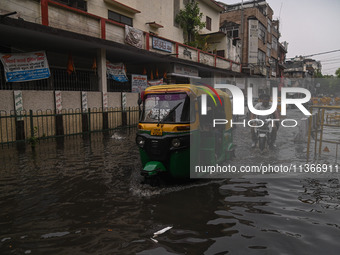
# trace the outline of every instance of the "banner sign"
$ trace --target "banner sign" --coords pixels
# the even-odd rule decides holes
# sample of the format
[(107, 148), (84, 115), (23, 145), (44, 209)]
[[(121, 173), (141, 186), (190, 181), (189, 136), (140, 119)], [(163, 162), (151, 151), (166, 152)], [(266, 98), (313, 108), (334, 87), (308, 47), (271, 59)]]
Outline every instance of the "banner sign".
[(127, 100), (126, 93), (124, 92), (122, 92), (121, 96), (122, 110), (125, 111), (126, 111), (127, 104)]
[(198, 78), (199, 74), (198, 69), (190, 66), (182, 65), (178, 64), (174, 64), (174, 73), (177, 74), (191, 76), (197, 76)]
[(55, 97), (56, 113), (59, 114), (60, 114), (62, 110), (62, 100), (61, 91), (55, 91)]
[(159, 85), (163, 85), (163, 77), (162, 79), (156, 80), (148, 81), (148, 85), (151, 86)]
[(40, 52), (20, 53), (16, 53), (0, 54), (0, 58), (4, 68), (6, 80), (8, 82), (19, 82), (35, 80), (45, 79), (50, 77), (50, 72), (46, 55), (44, 51), (38, 51)]
[(155, 49), (168, 52), (171, 53), (172, 51), (172, 46), (173, 44), (171, 42), (160, 39), (156, 37), (153, 37), (152, 40), (152, 47)]
[(129, 26), (125, 25), (125, 43), (141, 49), (143, 48), (143, 31), (137, 29)]
[(125, 68), (123, 63), (119, 63), (113, 64), (108, 61), (106, 63), (107, 71), (107, 75), (109, 79), (112, 79), (119, 82), (127, 82), (128, 80), (127, 76), (126, 75)]
[(249, 30), (248, 31), (249, 35), (248, 50), (248, 63), (257, 64), (258, 60), (258, 50), (259, 46), (258, 44), (259, 38), (258, 34), (259, 34), (258, 20), (249, 20), (248, 23)]
[(88, 101), (87, 92), (82, 91), (82, 109), (84, 113), (88, 112)]
[(132, 92), (135, 93), (139, 93), (143, 91), (147, 88), (148, 83), (147, 80), (147, 76), (145, 75), (139, 75), (133, 74), (131, 77)]
[[(15, 110), (17, 115), (21, 115), (23, 110), (23, 100), (22, 91), (14, 91), (15, 108)], [(17, 119), (18, 121), (23, 120), (23, 117), (17, 117)]]

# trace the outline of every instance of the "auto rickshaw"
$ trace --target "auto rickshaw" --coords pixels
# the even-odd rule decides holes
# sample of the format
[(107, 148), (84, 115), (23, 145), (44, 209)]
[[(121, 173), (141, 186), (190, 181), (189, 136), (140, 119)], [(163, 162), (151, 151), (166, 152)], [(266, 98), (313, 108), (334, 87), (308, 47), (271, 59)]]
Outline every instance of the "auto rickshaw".
[[(205, 163), (214, 164), (223, 162), (231, 158), (234, 152), (234, 148), (232, 136), (232, 129), (230, 123), (232, 118), (230, 98), (228, 94), (220, 90), (214, 89), (214, 93), (206, 86), (196, 86), (187, 84), (177, 85), (163, 85), (148, 87), (142, 94), (140, 101), (141, 114), (136, 137), (136, 142), (139, 148), (140, 156), (142, 164), (141, 174), (146, 180), (156, 176), (165, 176), (177, 179), (189, 178), (192, 164), (200, 164)], [(205, 96), (207, 112), (204, 116), (201, 111), (202, 95), (210, 91), (209, 96)], [(214, 127), (212, 122), (214, 118), (229, 120), (227, 124)]]

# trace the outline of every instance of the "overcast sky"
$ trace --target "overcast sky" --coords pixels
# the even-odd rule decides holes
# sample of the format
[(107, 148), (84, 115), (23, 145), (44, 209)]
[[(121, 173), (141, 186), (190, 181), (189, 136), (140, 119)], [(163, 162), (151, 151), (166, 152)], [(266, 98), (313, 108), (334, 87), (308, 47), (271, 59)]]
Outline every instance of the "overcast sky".
[[(323, 74), (334, 74), (336, 69), (340, 67), (340, 0), (267, 0), (267, 2), (273, 10), (275, 19), (279, 18), (280, 22), (280, 29), (281, 35), (280, 42), (288, 41), (288, 49), (287, 58), (295, 57), (297, 55), (303, 56), (337, 50), (339, 51), (332, 53), (314, 56), (310, 57), (321, 61)], [(242, 0), (217, 0), (229, 4), (240, 3)], [(249, 0), (243, 1), (248, 2)]]

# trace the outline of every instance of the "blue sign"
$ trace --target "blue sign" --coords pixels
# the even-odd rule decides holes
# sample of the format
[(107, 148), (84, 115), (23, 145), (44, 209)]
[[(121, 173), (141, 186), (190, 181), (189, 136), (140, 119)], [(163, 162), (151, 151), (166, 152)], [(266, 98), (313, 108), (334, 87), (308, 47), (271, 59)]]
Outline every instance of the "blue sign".
[(156, 37), (153, 37), (152, 40), (152, 47), (155, 49), (162, 50), (160, 51), (165, 51), (170, 53), (172, 52), (172, 48), (173, 44), (171, 42), (160, 39)]
[(50, 77), (50, 72), (48, 63), (46, 55), (44, 51), (39, 52), (17, 53), (10, 53), (0, 54), (0, 59), (4, 67), (5, 75), (7, 82), (19, 82), (35, 80), (45, 79)]
[(127, 82), (128, 80), (125, 70), (125, 65), (122, 63), (110, 63), (108, 60), (106, 63), (107, 70), (107, 75), (108, 79), (112, 79), (119, 82)]
[(116, 73), (116, 75), (110, 74), (108, 74), (108, 78), (111, 79), (112, 79), (119, 82), (127, 82), (128, 80), (126, 76), (122, 74), (121, 75), (117, 75)]
[(6, 80), (9, 82), (14, 82), (29, 81), (34, 80), (45, 79), (50, 77), (50, 73), (49, 68), (42, 68), (44, 69), (29, 70), (21, 71), (7, 72), (6, 75)]

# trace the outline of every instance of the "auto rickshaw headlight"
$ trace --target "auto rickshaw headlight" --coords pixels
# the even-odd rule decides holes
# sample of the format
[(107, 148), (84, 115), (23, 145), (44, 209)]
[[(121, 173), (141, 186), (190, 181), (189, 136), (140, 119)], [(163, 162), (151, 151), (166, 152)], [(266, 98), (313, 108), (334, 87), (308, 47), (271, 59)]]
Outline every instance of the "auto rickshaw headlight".
[(139, 147), (143, 148), (143, 147), (145, 143), (145, 139), (141, 136), (139, 136), (136, 138), (136, 142)]
[(176, 138), (175, 137), (172, 141), (172, 146), (176, 148), (180, 146), (181, 144), (180, 139)]

